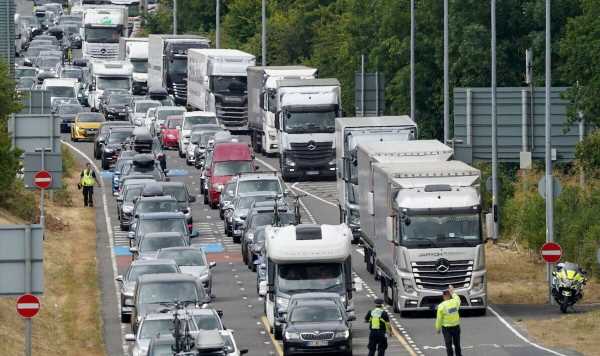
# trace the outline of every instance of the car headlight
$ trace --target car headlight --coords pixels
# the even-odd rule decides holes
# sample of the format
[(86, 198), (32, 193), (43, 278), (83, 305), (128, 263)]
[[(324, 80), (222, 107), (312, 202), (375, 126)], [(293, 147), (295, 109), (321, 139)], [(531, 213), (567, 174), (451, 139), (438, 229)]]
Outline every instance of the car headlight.
[(296, 340), (300, 339), (300, 334), (297, 332), (292, 332), (286, 331), (284, 335), (286, 340)]
[(406, 278), (402, 278), (402, 282), (404, 290), (408, 293), (414, 293), (415, 291), (413, 284), (411, 279)]
[(482, 290), (484, 286), (484, 276), (482, 276), (475, 278), (473, 281), (473, 285), (472, 292), (478, 292)]
[(289, 166), (294, 166), (297, 164), (294, 161), (287, 157), (285, 159), (285, 164)]
[(248, 233), (247, 236), (246, 236), (249, 241), (253, 241), (254, 237), (254, 234), (252, 233)]
[(341, 338), (345, 339), (349, 338), (350, 334), (350, 331), (348, 330), (345, 330), (341, 331), (337, 331), (335, 334), (335, 338)]
[(129, 214), (133, 212), (134, 207), (131, 205), (124, 205), (122, 208), (123, 212)]
[(288, 307), (289, 303), (289, 299), (287, 298), (278, 296), (277, 298), (276, 296), (276, 303), (278, 307), (278, 311), (280, 312), (282, 311), (286, 311)]

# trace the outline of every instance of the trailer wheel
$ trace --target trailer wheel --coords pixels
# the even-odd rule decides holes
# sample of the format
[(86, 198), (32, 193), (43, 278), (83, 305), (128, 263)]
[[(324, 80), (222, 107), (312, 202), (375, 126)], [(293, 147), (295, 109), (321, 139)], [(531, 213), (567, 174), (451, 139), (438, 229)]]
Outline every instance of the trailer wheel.
[(393, 312), (396, 313), (400, 312), (400, 310), (398, 307), (398, 290), (396, 286), (392, 287), (392, 302)]
[[(393, 292), (394, 289), (393, 282), (389, 283), (389, 286), (387, 282), (386, 283), (385, 289), (383, 292), (384, 300), (386, 304), (391, 305), (392, 305), (393, 301), (393, 297), (394, 296), (390, 297), (390, 290)], [(381, 277), (386, 280), (388, 280), (384, 277)]]

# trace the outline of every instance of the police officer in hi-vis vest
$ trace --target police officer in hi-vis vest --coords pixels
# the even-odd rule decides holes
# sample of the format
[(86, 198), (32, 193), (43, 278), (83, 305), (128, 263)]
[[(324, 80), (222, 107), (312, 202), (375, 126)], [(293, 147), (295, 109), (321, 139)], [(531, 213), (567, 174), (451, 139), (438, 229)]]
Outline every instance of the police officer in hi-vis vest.
[(444, 301), (437, 306), (437, 316), (435, 326), (436, 330), (438, 333), (442, 332), (444, 338), (447, 354), (449, 356), (462, 356), (460, 341), (460, 319), (459, 310), (461, 303), (460, 297), (455, 293), (453, 287), (449, 285), (449, 288), (443, 292), (443, 297)]
[(91, 167), (91, 163), (87, 163), (85, 169), (81, 172), (80, 177), (80, 181), (78, 185), (78, 188), (82, 189), (84, 201), (84, 206), (88, 206), (93, 207), (93, 190), (96, 183), (96, 175), (94, 171)]
[(376, 350), (378, 356), (384, 356), (387, 348), (387, 334), (390, 330), (389, 319), (389, 315), (383, 308), (384, 301), (380, 298), (375, 299), (375, 308), (369, 311), (365, 317), (365, 322), (369, 323), (370, 334), (369, 335), (368, 349), (369, 351), (368, 356), (375, 356)]

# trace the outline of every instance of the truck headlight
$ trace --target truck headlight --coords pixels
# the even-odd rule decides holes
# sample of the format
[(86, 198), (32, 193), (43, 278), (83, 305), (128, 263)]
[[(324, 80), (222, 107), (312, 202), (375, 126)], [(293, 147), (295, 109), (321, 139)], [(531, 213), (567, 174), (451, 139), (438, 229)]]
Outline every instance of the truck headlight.
[(403, 286), (404, 290), (408, 293), (414, 293), (415, 291), (412, 280), (407, 278), (403, 278), (402, 281)]
[(336, 165), (336, 160), (335, 158), (331, 160), (328, 162), (328, 164), (333, 166)]
[(335, 338), (341, 338), (345, 339), (349, 338), (350, 333), (349, 330), (345, 330), (343, 331), (337, 331), (335, 334)]
[(298, 332), (292, 332), (286, 331), (284, 335), (286, 340), (297, 340), (301, 337), (300, 336)]
[(285, 165), (289, 166), (293, 166), (292, 167), (296, 165), (296, 163), (292, 160), (290, 158), (286, 157), (285, 160)]
[(473, 281), (473, 285), (472, 292), (479, 292), (482, 290), (483, 290), (485, 284), (484, 283), (484, 276), (482, 276), (475, 278)]
[(248, 235), (246, 236), (249, 241), (253, 241), (254, 237), (254, 234), (252, 233), (248, 233)]
[(276, 303), (278, 307), (278, 311), (280, 312), (282, 311), (286, 311), (288, 307), (289, 303), (289, 299), (287, 298), (278, 296), (277, 298), (276, 296)]
[(134, 207), (130, 205), (124, 205), (122, 209), (123, 211), (123, 213), (129, 214), (133, 212)]

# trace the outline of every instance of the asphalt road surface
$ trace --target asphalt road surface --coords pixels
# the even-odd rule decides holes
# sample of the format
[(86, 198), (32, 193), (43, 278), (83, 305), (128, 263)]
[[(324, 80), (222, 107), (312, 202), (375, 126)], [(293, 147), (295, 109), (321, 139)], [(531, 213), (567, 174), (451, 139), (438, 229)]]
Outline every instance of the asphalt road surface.
[[(192, 193), (199, 196), (193, 207), (194, 226), (201, 233), (196, 241), (210, 245), (209, 260), (218, 262), (213, 271), (213, 306), (224, 311), (224, 322), (227, 327), (234, 330), (237, 343), (240, 348), (247, 348), (251, 356), (282, 355), (281, 345), (273, 339), (266, 328), (263, 313), (263, 302), (256, 292), (256, 275), (241, 262), (240, 246), (223, 234), (223, 224), (216, 211), (203, 204), (199, 191), (199, 171), (187, 165), (173, 150), (167, 153), (167, 166), (175, 176), (170, 179), (186, 182)], [(124, 341), (124, 334), (130, 332), (129, 324), (120, 324), (119, 309), (115, 277), (126, 269), (131, 260), (126, 233), (119, 230), (114, 199), (110, 190), (110, 172), (100, 172), (98, 162), (93, 160), (91, 143), (73, 143), (64, 135), (64, 142), (74, 149), (81, 161), (95, 162), (95, 167), (102, 177), (104, 184), (95, 192), (97, 227), (97, 245), (98, 267), (102, 290), (103, 333), (108, 355), (127, 354), (131, 345)], [(476, 317), (466, 316), (462, 318), (462, 333), (463, 355), (521, 356), (532, 355), (577, 355), (571, 351), (550, 350), (529, 341), (523, 331), (514, 325), (509, 318), (499, 315), (493, 305), (485, 316)], [(391, 313), (394, 331), (389, 338), (388, 355), (446, 355), (442, 337), (434, 332), (434, 317), (432, 313), (407, 318)], [(290, 189), (308, 195), (301, 200), (303, 211), (303, 222), (328, 223), (335, 224), (339, 222), (335, 182), (310, 181), (289, 184)], [(355, 356), (367, 355), (368, 326), (361, 319), (373, 305), (373, 299), (378, 296), (378, 284), (366, 270), (363, 262), (362, 249), (357, 245), (352, 255), (355, 276), (361, 279), (362, 290), (355, 292), (354, 301), (357, 319), (353, 324), (353, 348)], [(277, 159), (257, 156), (257, 161), (265, 169), (278, 169)], [(31, 13), (32, 2), (24, 0), (17, 0), (17, 11), (23, 15)], [(248, 141), (247, 136), (240, 136), (241, 140)]]

